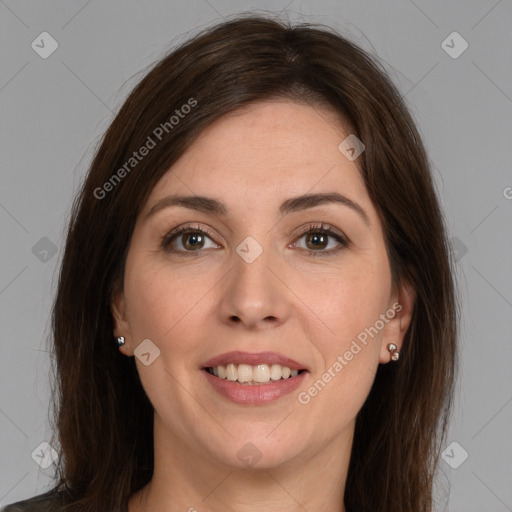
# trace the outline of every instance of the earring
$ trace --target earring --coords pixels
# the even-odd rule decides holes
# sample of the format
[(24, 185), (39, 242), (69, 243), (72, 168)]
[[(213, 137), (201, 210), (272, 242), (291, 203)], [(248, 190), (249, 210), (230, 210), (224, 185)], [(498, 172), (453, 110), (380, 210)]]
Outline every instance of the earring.
[(125, 338), (122, 336), (121, 336), (117, 338), (117, 342), (119, 347), (123, 346), (125, 343)]
[(388, 350), (391, 354), (391, 360), (396, 361), (399, 359), (400, 355), (396, 345), (391, 343), (392, 344), (388, 344), (387, 348)]

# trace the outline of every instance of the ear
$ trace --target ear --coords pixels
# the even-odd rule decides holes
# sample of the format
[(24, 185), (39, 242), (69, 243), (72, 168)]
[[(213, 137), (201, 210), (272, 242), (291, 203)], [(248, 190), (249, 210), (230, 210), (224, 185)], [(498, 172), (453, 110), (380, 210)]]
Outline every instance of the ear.
[(118, 349), (127, 356), (133, 355), (133, 338), (127, 316), (127, 308), (123, 290), (118, 289), (112, 296), (111, 305), (111, 312), (113, 317), (114, 325), (113, 335), (116, 339), (122, 335), (125, 339), (125, 344)]
[(386, 317), (390, 319), (383, 330), (381, 341), (381, 350), (379, 362), (383, 364), (388, 364), (391, 360), (391, 354), (387, 348), (388, 344), (395, 344), (399, 353), (403, 345), (403, 340), (410, 325), (414, 307), (415, 299), (415, 292), (413, 288), (409, 283), (405, 283), (400, 288), (398, 292), (393, 295), (386, 313)]

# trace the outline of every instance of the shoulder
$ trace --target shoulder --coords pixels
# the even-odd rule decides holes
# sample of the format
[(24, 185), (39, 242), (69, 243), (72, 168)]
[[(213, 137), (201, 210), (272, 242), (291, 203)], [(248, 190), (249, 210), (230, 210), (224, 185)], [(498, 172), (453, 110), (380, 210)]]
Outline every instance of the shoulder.
[(38, 495), (28, 499), (9, 504), (0, 509), (0, 512), (55, 512), (61, 503), (60, 495), (54, 490), (51, 490), (43, 494)]

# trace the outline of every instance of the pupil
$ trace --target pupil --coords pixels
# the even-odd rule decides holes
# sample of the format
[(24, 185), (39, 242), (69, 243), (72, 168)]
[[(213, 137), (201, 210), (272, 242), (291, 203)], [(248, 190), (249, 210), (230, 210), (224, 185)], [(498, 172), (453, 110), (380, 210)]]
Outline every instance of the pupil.
[(189, 247), (193, 248), (197, 247), (197, 245), (193, 245), (202, 237), (202, 235), (192, 234), (187, 234), (185, 235), (189, 241), (191, 239), (193, 240), (192, 244), (189, 242), (188, 241), (185, 245), (185, 247)]
[[(310, 240), (317, 240), (317, 236), (319, 238), (325, 239), (325, 235), (321, 234), (312, 234)], [(317, 242), (313, 242), (313, 245), (317, 247), (320, 245), (324, 245), (325, 244), (325, 240), (324, 239), (322, 244), (322, 242), (318, 243)]]

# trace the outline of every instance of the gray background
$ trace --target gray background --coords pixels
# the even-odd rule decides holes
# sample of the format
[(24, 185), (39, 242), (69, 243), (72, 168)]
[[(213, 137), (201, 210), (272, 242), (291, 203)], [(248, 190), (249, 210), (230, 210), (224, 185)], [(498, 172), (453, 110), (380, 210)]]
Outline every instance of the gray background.
[[(407, 100), (426, 143), (458, 261), (458, 276), (463, 307), (461, 338), (461, 371), (448, 443), (447, 461), (443, 461), (439, 510), (486, 512), (512, 511), (512, 377), (511, 365), (512, 262), (512, 0), (430, 2), (418, 0), (356, 1), (274, 1), (258, 2), (226, 0), (150, 1), (58, 1), (37, 2), (0, 0), (0, 55), (1, 155), (0, 224), (2, 232), (0, 280), (1, 336), (0, 381), (0, 506), (47, 490), (52, 467), (43, 470), (30, 455), (50, 436), (47, 419), (50, 394), (46, 344), (51, 304), (63, 241), (63, 231), (73, 196), (86, 170), (94, 147), (142, 71), (171, 47), (223, 17), (246, 10), (280, 12), (290, 19), (329, 24), (381, 58)], [(60, 45), (53, 54), (44, 60), (30, 46), (46, 30)], [(470, 45), (459, 57), (451, 58), (441, 43), (456, 30)], [(451, 53), (461, 51), (461, 40), (447, 40)]]

